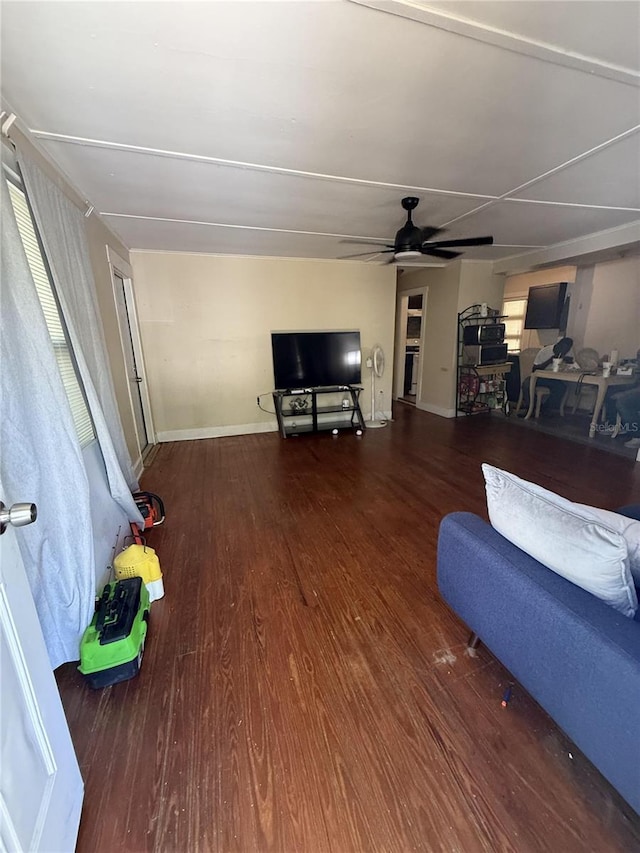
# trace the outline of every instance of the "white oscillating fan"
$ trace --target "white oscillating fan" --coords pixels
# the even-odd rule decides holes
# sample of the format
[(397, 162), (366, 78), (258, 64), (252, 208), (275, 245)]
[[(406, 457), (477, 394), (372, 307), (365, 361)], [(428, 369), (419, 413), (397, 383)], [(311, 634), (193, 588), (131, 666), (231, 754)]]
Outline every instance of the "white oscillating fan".
[(375, 391), (376, 378), (382, 378), (384, 371), (385, 359), (383, 350), (380, 345), (375, 345), (372, 350), (371, 356), (366, 363), (371, 371), (371, 419), (365, 422), (368, 428), (379, 428), (387, 426), (387, 421), (384, 417), (383, 412), (381, 418), (376, 418)]

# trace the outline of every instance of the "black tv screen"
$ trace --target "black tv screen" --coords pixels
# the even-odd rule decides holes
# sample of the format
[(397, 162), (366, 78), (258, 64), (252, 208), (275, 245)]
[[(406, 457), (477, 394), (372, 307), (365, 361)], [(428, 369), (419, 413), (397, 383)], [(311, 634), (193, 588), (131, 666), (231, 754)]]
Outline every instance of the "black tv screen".
[(361, 382), (361, 355), (359, 331), (326, 331), (322, 332), (272, 332), (272, 342), (275, 388), (279, 390), (357, 384)]
[(565, 302), (567, 286), (566, 282), (548, 284), (529, 288), (524, 327), (526, 329), (559, 329), (565, 325), (563, 313)]

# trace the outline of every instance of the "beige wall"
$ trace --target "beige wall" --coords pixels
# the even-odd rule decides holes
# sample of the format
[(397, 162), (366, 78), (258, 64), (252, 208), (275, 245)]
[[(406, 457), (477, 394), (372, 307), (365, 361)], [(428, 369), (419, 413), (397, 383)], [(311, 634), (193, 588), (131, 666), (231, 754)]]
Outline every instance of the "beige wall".
[[(570, 286), (568, 292), (571, 296), (573, 290), (572, 286), (576, 279), (577, 271), (575, 266), (562, 266), (506, 277), (504, 289), (504, 298), (527, 298), (530, 287), (560, 282), (568, 282)], [(521, 343), (521, 349), (532, 347), (538, 348), (555, 342), (558, 337), (558, 330), (524, 330)], [(575, 310), (575, 298), (571, 299), (571, 310)], [(571, 327), (571, 314), (567, 325)], [(569, 327), (566, 332), (571, 336)]]
[(544, 269), (506, 277), (504, 289), (504, 297), (509, 298), (526, 297), (528, 294), (529, 287), (565, 281), (571, 283), (575, 281), (576, 271), (576, 266), (567, 265)]
[(610, 354), (612, 349), (617, 349), (621, 358), (633, 358), (640, 347), (640, 259), (636, 257), (606, 263), (596, 264), (593, 270), (592, 282), (584, 324), (583, 345), (597, 350), (600, 355)]
[[(270, 332), (287, 330), (360, 329), (363, 363), (362, 411), (368, 418), (370, 405), (370, 376), (364, 362), (372, 347), (379, 343), (389, 356), (393, 348), (395, 293), (395, 268), (377, 265), (292, 259), (276, 259), (132, 251), (131, 260), (155, 426), (160, 441), (276, 429), (275, 417), (257, 409), (256, 396), (263, 393), (262, 406), (273, 409), (270, 393), (274, 385)], [(385, 412), (391, 410), (391, 368), (375, 386), (383, 392)]]
[[(574, 340), (574, 353), (584, 346), (596, 349), (601, 355), (610, 353), (612, 349), (618, 349), (620, 357), (634, 357), (640, 344), (640, 258), (634, 257), (577, 268), (573, 266), (557, 267), (507, 278), (504, 297), (526, 297), (530, 286), (562, 281), (570, 282), (569, 292), (571, 297), (567, 333)], [(540, 346), (554, 342), (557, 337), (557, 330), (529, 330), (524, 332), (522, 348)]]
[(399, 279), (398, 292), (420, 287), (427, 287), (426, 309), (423, 314), (424, 333), (423, 337), (421, 382), (416, 399), (416, 407), (447, 417), (454, 417), (456, 401), (456, 378), (458, 335), (457, 313), (473, 304), (487, 302), (490, 307), (501, 306), (504, 283), (502, 277), (493, 275), (491, 263), (457, 260), (439, 269), (425, 269), (405, 274)]
[[(128, 382), (121, 343), (106, 251), (106, 244), (112, 247), (124, 260), (129, 261), (128, 250), (108, 228), (95, 212), (85, 220), (91, 260), (96, 285), (98, 301), (117, 403), (130, 456), (134, 466), (138, 461), (138, 448), (129, 394)], [(29, 137), (22, 133), (14, 126), (11, 131), (11, 135), (19, 150), (24, 150), (35, 163), (49, 176), (71, 201), (84, 211), (85, 207), (84, 201), (61, 172), (51, 163), (33, 143)]]
[(458, 298), (458, 313), (473, 305), (487, 303), (488, 307), (500, 310), (502, 303), (505, 284), (505, 280), (503, 276), (493, 274), (493, 262), (467, 261), (463, 260), (461, 264), (459, 293)]

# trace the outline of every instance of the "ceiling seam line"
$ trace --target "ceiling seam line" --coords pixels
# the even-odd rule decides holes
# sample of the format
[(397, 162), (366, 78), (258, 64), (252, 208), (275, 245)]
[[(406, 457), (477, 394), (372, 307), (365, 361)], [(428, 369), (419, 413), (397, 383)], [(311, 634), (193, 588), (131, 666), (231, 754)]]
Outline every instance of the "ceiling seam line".
[(371, 180), (362, 178), (327, 174), (227, 159), (203, 155), (180, 152), (89, 138), (72, 136), (30, 128), (29, 132), (39, 139), (111, 150), (142, 154), (170, 159), (191, 161), (231, 168), (286, 175), (303, 179), (317, 180), (402, 191), (418, 192), (457, 197), (494, 200), (499, 197), (484, 193), (474, 193)]
[[(197, 225), (245, 230), (249, 230), (291, 234), (306, 236), (316, 236), (334, 238), (353, 238), (359, 235), (334, 234), (326, 232), (304, 231), (289, 229), (281, 229), (262, 226), (254, 226), (220, 223), (201, 220), (192, 220), (149, 216), (101, 211), (99, 215), (103, 216), (134, 219), (146, 221), (156, 221), (176, 224)], [(545, 244), (513, 244), (493, 243), (495, 247), (506, 248), (516, 247), (523, 248), (544, 248)], [(367, 236), (358, 239), (367, 240)], [(386, 238), (370, 238), (374, 239), (388, 239)], [(388, 238), (391, 243), (393, 238)], [(376, 251), (371, 254), (378, 254)]]
[(625, 212), (635, 212), (640, 213), (640, 208), (634, 207), (628, 207), (592, 204), (573, 202), (567, 202), (547, 200), (523, 198), (507, 198), (506, 200), (516, 203), (536, 204), (554, 206), (591, 209), (598, 210), (616, 211)]
[[(308, 236), (317, 236), (335, 238), (352, 238), (358, 235), (311, 231), (277, 228), (272, 228), (264, 226), (243, 225), (235, 224), (214, 222), (202, 220), (193, 220), (120, 213), (103, 211), (99, 215), (107, 217), (112, 217), (179, 224), (198, 225), (243, 230), (261, 231), (274, 233), (293, 234)], [(391, 244), (394, 238), (378, 237), (372, 237), (371, 240), (388, 240)], [(365, 236), (360, 239), (370, 239)]]
[(525, 57), (633, 87), (640, 85), (640, 73), (633, 69), (611, 63), (573, 51), (560, 49), (551, 44), (539, 41), (433, 7), (426, 4), (410, 2), (406, 0), (393, 0), (384, 4), (375, 0), (348, 0), (354, 4), (430, 27)]
[(498, 197), (493, 198), (471, 211), (460, 215), (443, 224), (443, 228), (468, 217), (501, 201), (508, 200), (517, 192), (528, 188), (550, 176), (559, 172), (588, 158), (594, 154), (640, 131), (640, 125), (636, 125), (574, 157), (528, 181), (521, 184)]
[(628, 137), (633, 135), (640, 130), (640, 125), (636, 125), (632, 127), (572, 158), (532, 179), (521, 184), (501, 196), (500, 200), (511, 196), (515, 193), (527, 188), (552, 175), (582, 161), (614, 144), (623, 140)]
[[(548, 245), (542, 248), (548, 253), (553, 253), (557, 251), (562, 251), (573, 246), (578, 247), (586, 241), (592, 241), (596, 238), (621, 231), (623, 229), (635, 228), (640, 225), (640, 220), (594, 232), (587, 235), (583, 235)], [(494, 264), (500, 264), (511, 259), (534, 257), (540, 253), (532, 251), (505, 257), (507, 258), (495, 259)], [(576, 263), (571, 259), (578, 256), (567, 255), (564, 259), (552, 259), (552, 263)], [(625, 246), (621, 244), (618, 248), (623, 257), (626, 252)], [(631, 242), (637, 242), (633, 237)], [(596, 253), (601, 250), (595, 249)], [(545, 260), (539, 263), (546, 263)]]
[[(126, 151), (189, 161), (209, 163), (223, 167), (253, 170), (277, 174), (286, 174), (296, 177), (392, 189), (415, 191), (447, 196), (486, 199), (487, 202), (442, 224), (446, 227), (500, 201), (510, 198), (514, 193), (533, 185), (557, 172), (569, 167), (640, 130), (639, 124), (585, 152), (498, 196), (479, 193), (468, 193), (457, 191), (382, 182), (350, 177), (308, 172), (281, 167), (235, 161), (201, 155), (184, 153), (89, 138), (77, 137), (30, 129), (37, 137), (72, 144)], [(586, 204), (581, 206), (595, 209), (626, 210), (636, 210), (636, 208)], [(576, 203), (561, 202), (544, 202), (550, 204), (580, 206)], [(517, 201), (539, 202), (535, 199), (513, 199)]]
[[(237, 253), (209, 252), (198, 250), (178, 250), (152, 249), (136, 247), (130, 247), (128, 251), (133, 252), (155, 254), (165, 254), (211, 256), (223, 258), (275, 260), (297, 262), (310, 261), (328, 263), (343, 263), (344, 259), (318, 257), (275, 255), (250, 255)], [(412, 268), (418, 269), (423, 268), (444, 268), (445, 263), (434, 261), (413, 264)], [(347, 263), (370, 263), (353, 260), (347, 260)], [(400, 269), (397, 265), (389, 265), (391, 270)], [(487, 263), (494, 261), (481, 261)]]

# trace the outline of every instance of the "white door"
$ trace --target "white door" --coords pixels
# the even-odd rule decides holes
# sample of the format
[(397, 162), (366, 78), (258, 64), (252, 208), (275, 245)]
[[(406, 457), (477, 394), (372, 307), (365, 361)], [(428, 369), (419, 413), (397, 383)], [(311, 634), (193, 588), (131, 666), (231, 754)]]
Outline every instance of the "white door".
[(129, 392), (141, 460), (154, 441), (149, 398), (147, 389), (144, 362), (133, 293), (131, 267), (107, 245), (107, 255), (109, 263), (123, 354), (129, 385)]
[(0, 538), (0, 850), (66, 853), (75, 849), (83, 797), (83, 784), (57, 687), (50, 664), (14, 530), (9, 524)]
[(133, 346), (131, 331), (131, 322), (127, 306), (124, 277), (115, 269), (113, 270), (114, 286), (116, 290), (116, 301), (121, 329), (121, 336), (126, 367), (129, 380), (131, 386), (130, 391), (131, 399), (141, 456), (143, 456), (149, 444), (148, 436), (143, 407), (141, 388), (144, 378), (140, 375)]

